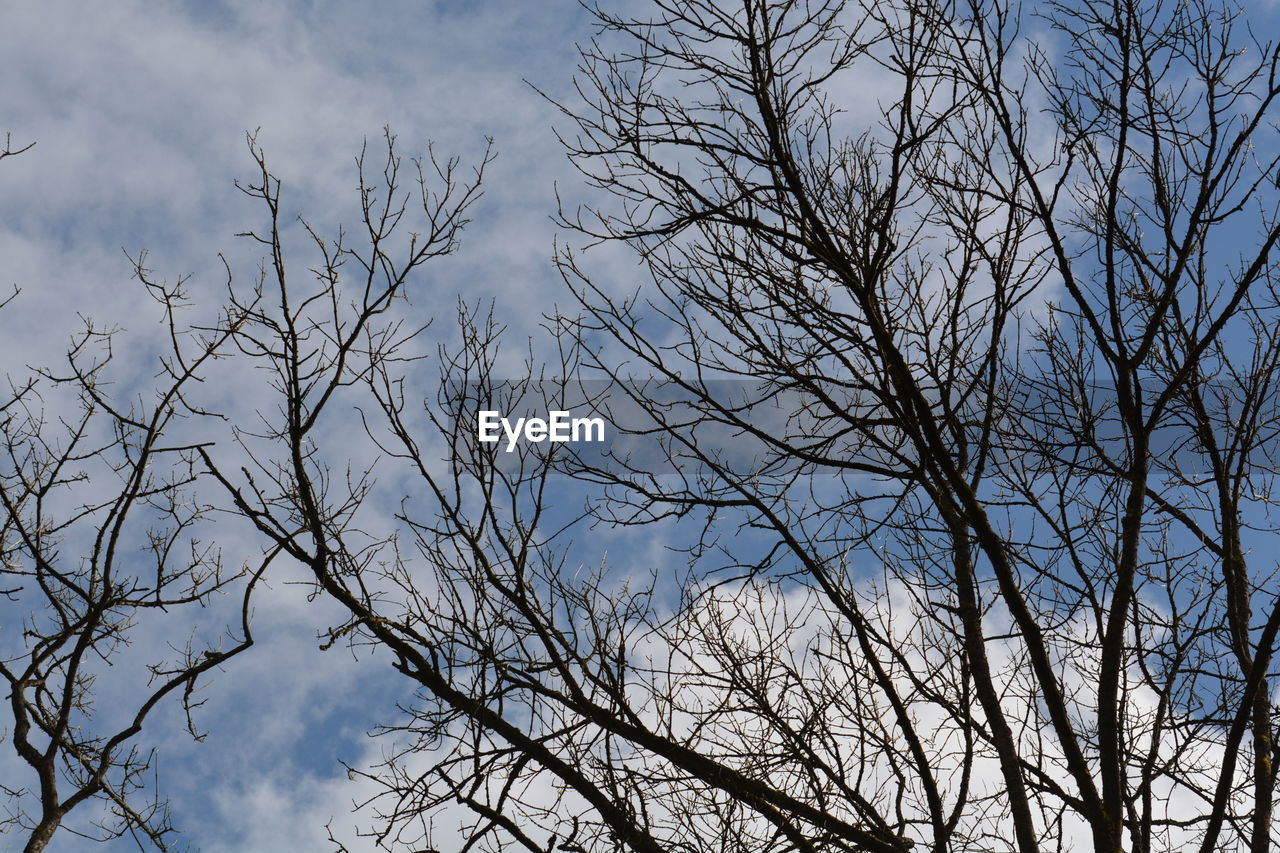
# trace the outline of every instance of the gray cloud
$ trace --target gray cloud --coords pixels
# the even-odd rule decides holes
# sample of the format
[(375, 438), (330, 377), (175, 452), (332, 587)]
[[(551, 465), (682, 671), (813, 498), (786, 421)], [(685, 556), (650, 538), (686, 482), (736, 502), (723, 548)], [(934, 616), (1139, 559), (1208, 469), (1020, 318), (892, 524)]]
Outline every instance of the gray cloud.
[[(154, 371), (152, 352), (160, 315), (137, 283), (121, 250), (151, 249), (150, 265), (169, 279), (189, 273), (197, 305), (216, 307), (223, 282), (217, 252), (227, 252), (239, 276), (250, 277), (259, 250), (232, 235), (259, 222), (259, 211), (233, 188), (232, 179), (250, 174), (243, 133), (258, 127), (270, 163), (285, 182), (285, 204), (329, 231), (356, 211), (354, 156), (365, 136), (376, 142), (383, 124), (398, 132), (402, 154), (421, 152), (434, 139), (439, 154), (475, 161), (491, 135), (499, 152), (461, 252), (413, 294), (414, 312), (440, 315), (439, 332), (450, 332), (454, 299), (495, 297), (503, 317), (535, 319), (561, 292), (550, 262), (555, 181), (572, 177), (551, 130), (555, 111), (523, 81), (557, 92), (568, 88), (575, 40), (588, 37), (576, 2), (488, 3), (72, 3), (11, 4), (0, 17), (0, 52), (9, 73), (0, 94), (0, 130), (37, 147), (0, 167), (0, 288), (16, 284), (24, 293), (0, 315), (0, 367), (11, 373), (57, 360), (84, 315), (125, 329), (119, 349), (123, 371), (143, 384)], [(151, 733), (165, 743), (162, 771), (175, 798), (175, 818), (201, 850), (321, 849), (330, 816), (341, 833), (354, 795), (334, 757), (363, 761), (377, 756), (361, 740), (372, 711), (353, 705), (353, 697), (392, 696), (403, 686), (383, 666), (359, 667), (345, 651), (317, 652), (314, 630), (324, 619), (296, 587), (278, 587), (260, 599), (263, 641), (246, 665), (219, 678), (202, 719), (211, 733), (207, 744), (190, 746), (174, 716), (159, 717)], [(142, 651), (166, 639), (158, 625), (136, 637)], [(68, 835), (54, 842), (60, 853), (89, 849)]]

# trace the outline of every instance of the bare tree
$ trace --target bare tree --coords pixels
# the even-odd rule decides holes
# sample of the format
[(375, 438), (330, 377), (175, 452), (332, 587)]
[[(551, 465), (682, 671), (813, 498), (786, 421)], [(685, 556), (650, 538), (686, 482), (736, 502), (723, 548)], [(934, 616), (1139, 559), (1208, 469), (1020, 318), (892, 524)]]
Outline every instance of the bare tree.
[[(1271, 849), (1274, 722), (1268, 683), (1280, 614), (1270, 561), (1250, 567), (1247, 542), (1267, 541), (1272, 465), (1277, 160), (1268, 151), (1280, 53), (1236, 28), (1237, 10), (1212, 4), (1120, 3), (1048, 4), (1035, 17), (1007, 4), (742, 4), (661, 4), (652, 22), (600, 14), (604, 27), (634, 40), (633, 51), (587, 53), (584, 108), (568, 143), (592, 181), (621, 199), (620, 214), (573, 222), (585, 232), (637, 245), (654, 277), (646, 307), (666, 320), (662, 346), (642, 323), (637, 302), (621, 301), (565, 260), (593, 336), (612, 339), (596, 365), (620, 379), (616, 350), (692, 396), (698, 418), (661, 416), (673, 450), (707, 472), (692, 488), (673, 489), (641, 469), (600, 475), (618, 486), (610, 511), (620, 523), (732, 505), (777, 538), (755, 559), (740, 552), (731, 563), (751, 578), (794, 573), (838, 614), (833, 635), (854, 638), (875, 702), (851, 726), (859, 739), (886, 718), (900, 757), (859, 796), (888, 826), (935, 849), (1038, 849), (1091, 844), (1094, 850)], [(899, 93), (882, 103), (882, 123), (843, 137), (835, 92), (847, 71), (882, 68)], [(731, 425), (770, 449), (747, 470), (705, 450), (696, 433), (709, 422)], [(913, 602), (905, 617), (928, 626), (914, 640), (866, 601), (858, 561), (884, 566), (886, 594)], [(779, 434), (753, 426), (753, 414), (784, 392), (800, 399), (792, 430)], [(725, 402), (705, 377), (754, 377), (764, 389), (755, 400)], [(999, 795), (983, 800), (968, 776), (984, 757), (999, 768)], [(815, 489), (814, 474), (838, 472), (847, 490)], [(830, 766), (798, 751), (797, 766)]]
[[(360, 158), (361, 220), (356, 241), (306, 226), (315, 260), (303, 282), (286, 263), (280, 186), (253, 143), (259, 175), (242, 189), (266, 209), (264, 276), (199, 351), (231, 342), (270, 379), (278, 404), (237, 434), (250, 463), (235, 475), (198, 444), (165, 450), (215, 480), (275, 552), (297, 559), (350, 618), (325, 634), (388, 651), (421, 700), (390, 726), (373, 834), (385, 847), (447, 843), (444, 810), (462, 807), (460, 849), (695, 851), (1268, 850), (1274, 845), (1275, 720), (1272, 691), (1280, 606), (1271, 559), (1277, 339), (1275, 102), (1280, 51), (1238, 25), (1239, 10), (1209, 2), (1006, 3), (655, 0), (643, 19), (596, 9), (601, 39), (586, 48), (564, 143), (604, 203), (564, 220), (583, 237), (634, 247), (647, 279), (637, 288), (599, 280), (580, 254), (559, 255), (577, 314), (548, 320), (560, 359), (500, 382), (497, 323), (464, 305), (461, 347), (440, 349), (437, 394), (421, 412), (420, 331), (399, 308), (421, 266), (455, 250), (489, 155), (463, 180), (456, 162), (416, 161), (407, 192), (392, 136), (379, 174)], [(593, 455), (539, 443), (508, 452), (476, 437), (476, 412), (573, 398), (576, 375), (606, 377), (618, 427), (657, 452)], [(74, 361), (68, 378), (115, 425), (131, 472), (151, 420), (110, 406), (97, 392), (97, 366)], [(403, 495), (387, 504), (338, 414), (350, 400)], [(673, 546), (645, 572), (624, 574), (592, 546), (641, 534)], [(14, 466), (18, 495), (35, 506), (63, 469)], [(133, 500), (171, 509), (177, 531), (193, 516), (138, 470)], [(31, 558), (53, 561), (32, 510), (9, 513)], [(11, 448), (41, 447), (35, 418), (16, 421)], [(175, 688), (195, 679), (190, 656), (166, 675)], [(150, 412), (183, 411), (178, 390)], [(81, 517), (115, 519), (108, 503)]]
[[(265, 210), (263, 274), (217, 324), (184, 337), (174, 316), (183, 296), (136, 270), (164, 307), (172, 339), (158, 394), (125, 405), (106, 395), (111, 336), (90, 327), (62, 369), (17, 382), (4, 405), (4, 594), (29, 618), (3, 649), (15, 748), (34, 773), (39, 816), (15, 815), (38, 851), (72, 808), (95, 797), (114, 810), (106, 833), (139, 832), (163, 848), (168, 827), (160, 804), (134, 805), (151, 757), (133, 746), (148, 712), (250, 643), (248, 597), (276, 554), (299, 561), (348, 618), (323, 636), (385, 650), (421, 695), (388, 729), (387, 763), (361, 771), (384, 786), (369, 806), (379, 844), (552, 851), (1243, 850), (1272, 850), (1276, 765), (1275, 661), (1280, 605), (1272, 560), (1280, 219), (1275, 117), (1280, 48), (1254, 39), (1235, 8), (1212, 2), (1009, 3), (653, 0), (646, 18), (595, 8), (600, 38), (586, 47), (563, 141), (602, 203), (561, 216), (583, 238), (633, 247), (645, 276), (639, 286), (601, 280), (585, 252), (558, 256), (575, 312), (547, 318), (555, 358), (501, 382), (498, 323), (464, 304), (461, 346), (427, 352), (408, 311), (423, 266), (453, 252), (478, 196), (487, 151), (471, 171), (430, 157), (406, 169), (389, 134), (379, 168), (359, 157), (360, 226), (331, 238), (303, 220), (313, 259), (301, 281), (286, 243), (280, 185), (251, 137), (257, 175), (241, 188)], [(116, 658), (139, 619), (235, 586), (242, 618), (225, 645), (182, 645), (119, 725), (90, 716), (95, 668)], [(186, 393), (212, 359), (229, 351), (268, 378), (274, 403), (236, 431), (243, 469), (179, 433), (178, 420), (208, 416)], [(553, 409), (576, 399), (612, 413), (621, 440), (597, 454), (542, 442), (507, 451), (475, 434), (480, 409), (518, 410), (533, 400)], [(209, 478), (267, 542), (262, 563), (227, 571), (195, 533), (211, 511), (198, 486)], [(80, 416), (53, 421), (40, 395), (74, 390)], [(670, 546), (657, 557), (602, 550), (641, 539)], [(422, 410), (424, 356), (435, 354), (438, 385)], [(358, 405), (366, 437), (354, 453), (347, 405)], [(599, 395), (577, 378), (608, 379)]]
[[(409, 367), (425, 357), (416, 347), (426, 323), (410, 324), (398, 304), (422, 297), (421, 267), (453, 253), (480, 191), (484, 170), (492, 155), (488, 149), (465, 175), (457, 159), (419, 158), (406, 168), (390, 130), (384, 131), (385, 155), (378, 167), (367, 161), (365, 150), (357, 158), (360, 221), (352, 236), (343, 228), (332, 239), (307, 220), (299, 218), (309, 242), (305, 249), (288, 248), (282, 231), (291, 218), (281, 205), (281, 183), (268, 169), (264, 153), (251, 135), (250, 150), (258, 169), (254, 179), (238, 186), (263, 207), (265, 225), (244, 234), (267, 252), (260, 279), (249, 296), (233, 293), (234, 340), (241, 356), (268, 376), (278, 407), (262, 413), (258, 428), (236, 424), (236, 439), (248, 462), (235, 475), (205, 447), (194, 448), (204, 461), (203, 470), (221, 483), (230, 499), (228, 509), (253, 523), (272, 549), (295, 560), (313, 574), (317, 590), (342, 604), (351, 618), (322, 632), (325, 649), (344, 638), (381, 637), (391, 642), (398, 668), (410, 673), (417, 658), (405, 657), (400, 631), (415, 631), (409, 619), (389, 621), (377, 604), (394, 591), (398, 575), (380, 571), (396, 540), (395, 521), (383, 508), (369, 514), (374, 453), (353, 462), (351, 433), (360, 423), (342, 415), (352, 401), (370, 403), (369, 387), (394, 398)], [(286, 262), (291, 252), (309, 250), (315, 256), (300, 279)], [(324, 449), (341, 446), (340, 459)], [(377, 441), (359, 443), (378, 451)]]
[[(0, 603), (6, 612), (0, 637), (0, 673), (6, 684), (4, 737), (30, 776), (5, 779), (0, 789), (10, 799), (2, 830), (19, 834), (28, 853), (45, 850), (59, 829), (104, 840), (124, 836), (168, 851), (172, 832), (167, 807), (155, 789), (156, 755), (140, 735), (148, 718), (169, 695), (180, 698), (192, 736), (200, 737), (190, 712), (202, 702), (197, 691), (204, 676), (251, 646), (249, 596), (273, 555), (256, 565), (226, 566), (211, 527), (211, 507), (197, 492), (203, 464), (183, 422), (216, 417), (190, 402), (190, 389), (229, 345), (238, 320), (229, 314), (209, 328), (183, 328), (178, 315), (188, 301), (182, 287), (154, 281), (139, 255), (134, 272), (160, 305), (171, 349), (158, 357), (156, 384), (134, 392), (112, 362), (116, 333), (89, 323), (71, 343), (63, 366), (8, 377), (9, 390), (0, 406)], [(240, 603), (223, 637), (200, 620), (186, 621), (179, 614), (209, 610), (217, 593), (235, 593)], [(168, 650), (126, 649), (144, 627), (151, 642), (164, 637)], [(65, 822), (75, 809), (91, 813), (92, 830)], [(123, 382), (127, 393), (114, 395), (112, 385)]]

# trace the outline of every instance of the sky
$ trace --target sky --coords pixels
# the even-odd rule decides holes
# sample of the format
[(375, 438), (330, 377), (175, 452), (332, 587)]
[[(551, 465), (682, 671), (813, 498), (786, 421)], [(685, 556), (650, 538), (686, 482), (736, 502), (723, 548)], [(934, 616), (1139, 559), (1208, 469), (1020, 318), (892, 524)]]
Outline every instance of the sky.
[[(427, 150), (474, 165), (491, 136), (497, 155), (459, 253), (415, 287), (413, 310), (450, 319), (457, 299), (494, 300), (498, 313), (524, 335), (557, 300), (561, 284), (551, 265), (556, 183), (568, 194), (575, 177), (554, 136), (555, 110), (531, 85), (553, 95), (569, 91), (576, 43), (592, 36), (581, 9), (572, 0), (456, 2), (225, 2), (147, 3), (123, 1), (104, 4), (61, 2), (6, 4), (0, 26), (0, 54), (6, 73), (0, 92), (0, 132), (33, 149), (0, 165), (0, 286), (22, 291), (0, 316), (0, 362), (7, 373), (56, 362), (84, 316), (123, 330), (119, 355), (144, 379), (159, 318), (141, 286), (131, 279), (129, 256), (148, 250), (148, 266), (170, 281), (186, 275), (196, 306), (216, 305), (223, 282), (218, 253), (226, 253), (237, 275), (252, 276), (258, 250), (233, 235), (261, 223), (257, 206), (235, 190), (234, 180), (253, 177), (244, 135), (255, 128), (270, 165), (282, 180), (285, 208), (327, 228), (350, 219), (356, 200), (353, 158), (366, 138), (376, 143), (388, 125), (406, 156)], [(331, 613), (281, 576), (260, 599), (256, 623), (261, 645), (216, 678), (199, 719), (208, 735), (202, 744), (184, 736), (172, 708), (158, 715), (143, 742), (159, 745), (161, 783), (172, 799), (173, 820), (203, 853), (327, 850), (325, 823), (354, 851), (373, 848), (354, 833), (371, 818), (349, 816), (361, 785), (350, 782), (338, 759), (363, 767), (377, 760), (383, 745), (365, 735), (406, 692), (384, 661), (356, 663), (346, 650), (319, 651), (315, 631)], [(102, 848), (62, 832), (50, 847), (55, 853), (135, 849), (128, 838)], [(161, 643), (169, 627), (147, 626), (135, 644)], [(13, 837), (0, 835), (0, 851), (20, 849)]]
[[(297, 215), (329, 234), (358, 211), (354, 159), (367, 139), (374, 152), (385, 126), (396, 134), (400, 153), (458, 157), (464, 170), (479, 163), (490, 137), (496, 154), (458, 254), (428, 268), (409, 288), (413, 317), (436, 320), (428, 340), (449, 340), (456, 302), (492, 304), (514, 339), (538, 335), (543, 316), (567, 300), (551, 258), (557, 241), (573, 241), (552, 221), (559, 200), (571, 205), (586, 195), (554, 132), (569, 123), (541, 93), (571, 101), (578, 45), (593, 38), (592, 25), (576, 0), (332, 2), (116, 2), (90, 4), (50, 0), (6, 4), (0, 12), (0, 131), (31, 150), (0, 165), (0, 297), (16, 286), (20, 294), (0, 315), (0, 369), (9, 374), (57, 362), (85, 318), (120, 331), (121, 381), (145, 384), (152, 374), (160, 318), (143, 287), (131, 279), (131, 258), (145, 251), (157, 278), (186, 278), (196, 315), (220, 305), (224, 283), (222, 255), (239, 282), (252, 280), (260, 250), (235, 234), (262, 225), (260, 207), (236, 190), (235, 181), (254, 177), (245, 134), (253, 133), (283, 185), (287, 240), (293, 248), (306, 244)], [(159, 777), (185, 841), (203, 853), (265, 853), (330, 849), (329, 831), (354, 853), (375, 849), (360, 832), (377, 822), (371, 811), (351, 809), (373, 790), (343, 768), (376, 765), (389, 743), (367, 734), (413, 696), (384, 655), (356, 655), (340, 645), (323, 652), (315, 632), (341, 618), (334, 608), (310, 596), (299, 572), (282, 566), (256, 600), (257, 647), (214, 678), (196, 720), (207, 736), (194, 743), (171, 702), (154, 717), (141, 743), (159, 747)], [(615, 539), (610, 559), (624, 575), (662, 560), (662, 531), (647, 529)], [(184, 633), (186, 614), (175, 613), (168, 622), (140, 625), (128, 662)], [(635, 262), (605, 251), (595, 259), (605, 285), (629, 290), (642, 274)], [(855, 123), (875, 114), (879, 83), (851, 81), (846, 119)], [(63, 832), (49, 848), (56, 853), (136, 849), (128, 838), (102, 847)], [(231, 555), (251, 555), (260, 545), (230, 527), (221, 542)], [(133, 686), (124, 680), (102, 684), (103, 700), (126, 699)], [(0, 731), (0, 781), (19, 774)], [(0, 853), (21, 848), (13, 837), (0, 834)], [(94, 815), (86, 809), (70, 819), (72, 830)], [(252, 411), (253, 399), (229, 399), (229, 404)], [(1256, 19), (1275, 30), (1274, 9)], [(239, 386), (226, 387), (228, 399), (247, 393)]]
[[(171, 276), (215, 271), (216, 254), (240, 249), (233, 235), (253, 224), (253, 204), (233, 190), (233, 180), (250, 176), (244, 133), (257, 128), (268, 162), (285, 183), (285, 206), (321, 223), (340, 220), (354, 202), (353, 158), (365, 138), (376, 140), (389, 125), (406, 155), (424, 151), (429, 140), (444, 154), (475, 162), (490, 135), (499, 154), (462, 255), (444, 303), (458, 290), (501, 298), (515, 312), (546, 297), (555, 184), (571, 174), (552, 132), (554, 111), (525, 80), (554, 92), (568, 89), (575, 40), (591, 36), (574, 3), (384, 3), (372, 14), (361, 4), (309, 3), (138, 4), (125, 2), (87, 8), (71, 4), (24, 4), (7, 9), (1, 43), (10, 80), (1, 94), (5, 128), (18, 143), (37, 142), (18, 168), (7, 169), (4, 189), (3, 276), (27, 291), (14, 310), (46, 317), (73, 301), (96, 316), (129, 316), (130, 301), (145, 298), (127, 285), (129, 268), (122, 251), (150, 250), (151, 266)], [(42, 335), (18, 323), (22, 350), (39, 354)]]

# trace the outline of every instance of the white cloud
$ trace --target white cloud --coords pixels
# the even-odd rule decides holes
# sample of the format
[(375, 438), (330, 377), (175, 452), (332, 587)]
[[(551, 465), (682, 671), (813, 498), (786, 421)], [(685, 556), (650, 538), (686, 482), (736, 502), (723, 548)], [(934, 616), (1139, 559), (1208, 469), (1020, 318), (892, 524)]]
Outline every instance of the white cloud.
[[(401, 154), (415, 154), (434, 138), (438, 155), (475, 163), (489, 134), (499, 153), (457, 259), (427, 272), (412, 301), (417, 316), (439, 315), (438, 333), (451, 336), (454, 298), (497, 297), (501, 316), (535, 322), (561, 288), (550, 266), (554, 180), (569, 174), (551, 130), (553, 111), (523, 80), (554, 91), (567, 87), (574, 40), (585, 36), (577, 3), (395, 3), (391, 4), (121, 3), (88, 5), (52, 2), (7, 6), (0, 32), (0, 52), (10, 73), (0, 95), (0, 131), (37, 147), (0, 165), (0, 287), (18, 284), (24, 294), (0, 314), (0, 363), (7, 373), (58, 360), (81, 315), (127, 329), (119, 348), (123, 378), (145, 383), (154, 370), (151, 354), (160, 316), (131, 273), (123, 252), (150, 248), (150, 265), (167, 278), (193, 272), (192, 292), (206, 309), (215, 308), (223, 281), (216, 253), (227, 250), (242, 280), (251, 277), (259, 249), (232, 235), (262, 222), (259, 210), (233, 188), (233, 178), (251, 176), (243, 133), (258, 126), (271, 165), (285, 182), (285, 204), (328, 231), (357, 211), (353, 159), (364, 137), (375, 143), (384, 124), (399, 134)], [(347, 821), (354, 790), (335, 760), (364, 761), (376, 754), (363, 737), (370, 724), (387, 719), (406, 686), (379, 657), (357, 663), (341, 647), (321, 654), (314, 632), (337, 617), (278, 581), (258, 599), (259, 645), (215, 680), (199, 719), (210, 732), (206, 744), (191, 745), (172, 706), (152, 720), (142, 742), (163, 744), (162, 781), (174, 797), (175, 819), (200, 850), (273, 851), (323, 848), (325, 820)], [(154, 655), (176, 625), (143, 623), (120, 669)], [(221, 394), (249, 410), (260, 397), (239, 384)], [(63, 853), (81, 848), (67, 835), (52, 848)], [(358, 428), (345, 417), (335, 433)], [(306, 276), (303, 257), (292, 268)]]

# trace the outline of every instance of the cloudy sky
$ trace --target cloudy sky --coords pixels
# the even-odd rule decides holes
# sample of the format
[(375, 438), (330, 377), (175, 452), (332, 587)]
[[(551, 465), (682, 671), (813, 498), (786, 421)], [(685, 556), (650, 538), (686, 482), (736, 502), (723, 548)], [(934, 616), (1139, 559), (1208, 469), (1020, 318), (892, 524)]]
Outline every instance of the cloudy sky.
[[(449, 317), (457, 298), (496, 298), (501, 315), (519, 325), (554, 305), (560, 285), (550, 266), (556, 183), (571, 196), (574, 176), (554, 137), (555, 110), (528, 85), (554, 94), (568, 91), (576, 57), (574, 43), (592, 37), (580, 8), (572, 0), (456, 2), (121, 3), (6, 3), (0, 37), (6, 83), (0, 90), (0, 131), (36, 147), (0, 167), (0, 285), (22, 293), (0, 316), (0, 356), (8, 372), (55, 361), (83, 316), (124, 329), (125, 355), (160, 330), (144, 292), (131, 278), (127, 254), (149, 251), (149, 264), (162, 278), (189, 275), (192, 294), (212, 299), (222, 285), (218, 254), (227, 253), (238, 273), (251, 270), (257, 251), (232, 235), (260, 223), (258, 208), (234, 189), (234, 179), (252, 177), (244, 133), (256, 128), (270, 165), (284, 182), (285, 207), (327, 227), (350, 217), (356, 200), (353, 158), (365, 137), (375, 140), (389, 124), (404, 154), (422, 152), (431, 140), (437, 153), (475, 163), (490, 136), (498, 153), (460, 253), (420, 285), (414, 309)], [(355, 665), (348, 651), (318, 652), (315, 631), (326, 615), (281, 577), (260, 601), (258, 625), (263, 644), (241, 665), (220, 676), (199, 719), (210, 735), (202, 745), (183, 738), (172, 715), (159, 717), (149, 735), (162, 746), (161, 779), (173, 799), (175, 821), (205, 853), (323, 849), (326, 821), (356, 851), (350, 803), (360, 795), (337, 760), (363, 765), (377, 760), (381, 744), (364, 736), (405, 689), (384, 666)], [(104, 849), (63, 833), (52, 850)], [(16, 849), (12, 837), (0, 836), (0, 850)], [(138, 643), (163, 641), (144, 630)], [(132, 849), (124, 839), (108, 849)]]
[[(572, 101), (577, 45), (594, 37), (590, 22), (576, 0), (411, 0), (357, 3), (315, 0), (79, 3), (49, 0), (5, 4), (0, 12), (0, 132), (32, 150), (0, 164), (0, 300), (15, 286), (21, 293), (0, 314), (0, 367), (10, 375), (56, 362), (86, 318), (121, 331), (117, 351), (124, 375), (143, 385), (154, 375), (154, 342), (163, 330), (153, 303), (131, 275), (130, 258), (144, 251), (157, 278), (187, 277), (196, 312), (215, 309), (222, 299), (224, 255), (238, 281), (252, 280), (260, 248), (235, 234), (262, 225), (261, 206), (237, 191), (234, 182), (254, 178), (245, 134), (253, 131), (283, 189), (287, 241), (305, 245), (299, 215), (328, 235), (358, 214), (354, 158), (366, 139), (376, 146), (385, 125), (397, 135), (400, 153), (459, 157), (463, 170), (479, 162), (490, 137), (497, 153), (457, 255), (430, 266), (411, 286), (412, 311), (447, 340), (456, 303), (492, 301), (513, 337), (536, 336), (541, 316), (567, 300), (551, 259), (555, 240), (573, 240), (551, 221), (558, 202), (587, 198), (554, 133), (567, 123), (536, 90)], [(354, 853), (375, 849), (359, 832), (378, 822), (371, 810), (352, 811), (373, 790), (343, 769), (375, 766), (389, 744), (366, 734), (413, 697), (384, 655), (355, 657), (341, 646), (321, 652), (316, 631), (341, 619), (283, 566), (257, 598), (257, 647), (222, 672), (208, 690), (197, 721), (208, 736), (199, 744), (183, 734), (180, 714), (169, 705), (153, 718), (141, 743), (160, 747), (160, 784), (172, 800), (174, 822), (194, 849), (209, 853), (268, 853), (330, 849), (329, 830)], [(187, 614), (175, 613), (168, 622), (141, 624), (118, 670), (185, 636)], [(662, 529), (646, 527), (609, 553), (610, 563), (624, 573), (662, 560)], [(880, 91), (876, 81), (850, 75), (836, 94), (852, 126), (874, 120)], [(641, 270), (624, 255), (596, 255), (604, 286), (634, 288)], [(136, 849), (128, 838), (103, 847), (62, 832), (50, 849), (58, 853)], [(125, 707), (134, 683), (117, 677), (98, 684), (104, 705)], [(28, 778), (14, 762), (0, 717), (0, 783)], [(261, 544), (230, 530), (220, 543), (236, 561), (258, 552)], [(1250, 7), (1259, 32), (1276, 32), (1274, 1)], [(0, 834), (0, 853), (22, 847), (13, 835)], [(95, 813), (82, 809), (68, 823), (80, 829)]]
[(571, 176), (552, 132), (553, 110), (524, 80), (553, 93), (566, 91), (574, 65), (574, 42), (591, 36), (576, 3), (345, 3), (23, 4), (7, 8), (0, 43), (8, 72), (1, 115), (15, 142), (39, 144), (4, 176), (3, 276), (28, 291), (18, 310), (52, 311), (73, 293), (77, 302), (100, 313), (128, 298), (128, 268), (121, 250), (150, 249), (153, 267), (172, 274), (204, 272), (219, 251), (235, 251), (234, 235), (258, 212), (232, 189), (233, 178), (251, 176), (243, 135), (256, 127), (272, 167), (286, 183), (286, 204), (313, 219), (339, 218), (354, 201), (352, 159), (364, 137), (377, 138), (384, 124), (393, 128), (405, 153), (419, 152), (432, 140), (439, 151), (473, 161), (491, 135), (499, 152), (463, 260), (476, 266), (468, 291), (537, 301), (546, 283), (555, 182)]

